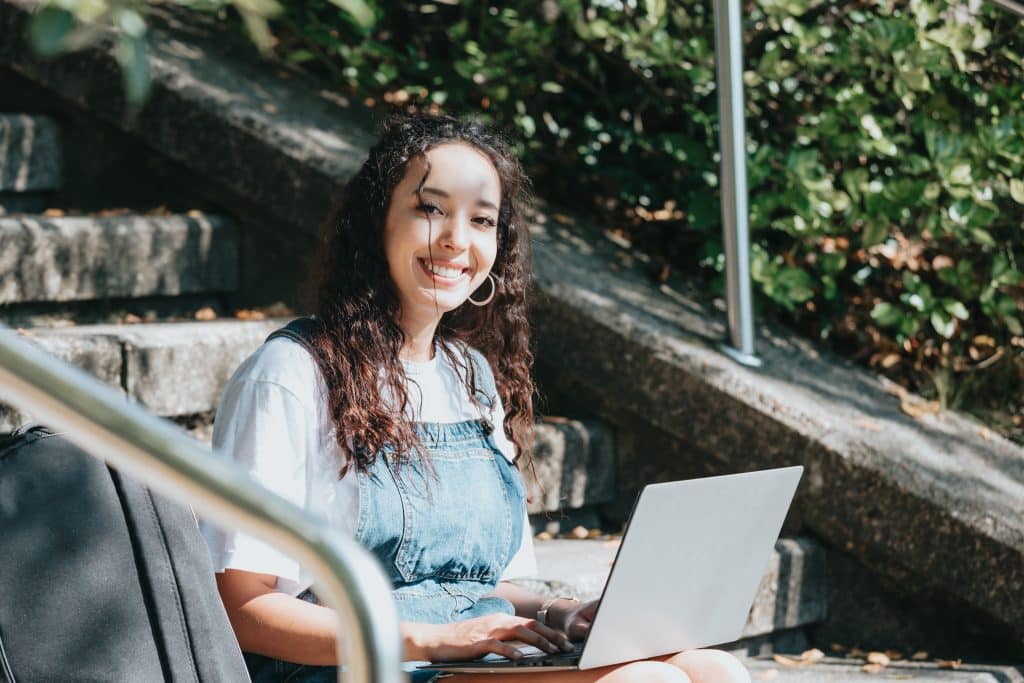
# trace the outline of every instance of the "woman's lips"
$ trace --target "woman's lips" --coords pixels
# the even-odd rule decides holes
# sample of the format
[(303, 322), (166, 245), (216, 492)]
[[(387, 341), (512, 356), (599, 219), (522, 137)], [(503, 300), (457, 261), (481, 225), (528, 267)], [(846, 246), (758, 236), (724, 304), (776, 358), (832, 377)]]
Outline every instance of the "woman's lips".
[(431, 279), (436, 283), (444, 285), (453, 285), (461, 283), (464, 279), (468, 278), (469, 268), (454, 264), (449, 265), (441, 262), (432, 262), (433, 268), (426, 259), (418, 259), (419, 264), (425, 275)]

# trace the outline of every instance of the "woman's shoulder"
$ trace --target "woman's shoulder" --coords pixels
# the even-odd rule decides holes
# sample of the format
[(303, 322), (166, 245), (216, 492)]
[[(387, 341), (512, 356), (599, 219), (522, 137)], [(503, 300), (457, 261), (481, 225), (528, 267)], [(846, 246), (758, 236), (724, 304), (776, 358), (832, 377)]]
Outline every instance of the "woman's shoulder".
[(238, 369), (233, 378), (233, 382), (251, 382), (277, 384), (299, 395), (304, 395), (311, 389), (316, 388), (320, 380), (320, 373), (315, 361), (308, 351), (300, 344), (287, 338), (274, 338), (265, 342), (248, 357)]

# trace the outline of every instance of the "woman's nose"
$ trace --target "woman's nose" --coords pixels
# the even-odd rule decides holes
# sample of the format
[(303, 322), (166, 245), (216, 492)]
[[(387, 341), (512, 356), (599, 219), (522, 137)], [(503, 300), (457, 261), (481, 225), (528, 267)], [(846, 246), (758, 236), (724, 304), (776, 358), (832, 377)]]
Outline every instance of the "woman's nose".
[(439, 240), (442, 246), (452, 250), (461, 251), (468, 247), (470, 236), (470, 229), (466, 221), (457, 216), (453, 216), (446, 220), (439, 236)]

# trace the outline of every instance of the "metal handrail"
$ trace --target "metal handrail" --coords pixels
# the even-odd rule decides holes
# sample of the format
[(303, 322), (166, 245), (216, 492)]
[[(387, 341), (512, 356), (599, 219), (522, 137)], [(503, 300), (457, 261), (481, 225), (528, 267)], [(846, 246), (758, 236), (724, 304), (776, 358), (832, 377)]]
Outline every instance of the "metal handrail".
[(362, 683), (397, 683), (408, 680), (400, 670), (401, 646), (398, 617), (389, 582), (375, 557), (355, 541), (329, 528), (326, 524), (255, 483), (243, 470), (228, 462), (211, 456), (211, 451), (182, 432), (180, 428), (127, 401), (124, 395), (75, 367), (45, 353), (0, 324), (0, 381), (4, 401), (23, 407), (54, 428), (66, 430), (65, 438), (178, 503), (193, 505), (200, 514), (222, 525), (234, 527), (260, 537), (293, 556), (311, 571), (318, 581), (318, 595), (339, 614), (338, 654), (346, 669), (346, 680)]

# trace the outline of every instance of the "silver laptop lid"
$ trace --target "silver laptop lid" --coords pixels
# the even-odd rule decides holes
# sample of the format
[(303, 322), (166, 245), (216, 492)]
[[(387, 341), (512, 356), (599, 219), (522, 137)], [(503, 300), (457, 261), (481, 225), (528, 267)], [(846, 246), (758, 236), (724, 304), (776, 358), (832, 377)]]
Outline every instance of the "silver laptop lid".
[(650, 485), (644, 488), (636, 503), (579, 662), (579, 668), (587, 669), (729, 642), (739, 638), (802, 473), (801, 465), (776, 469)]

